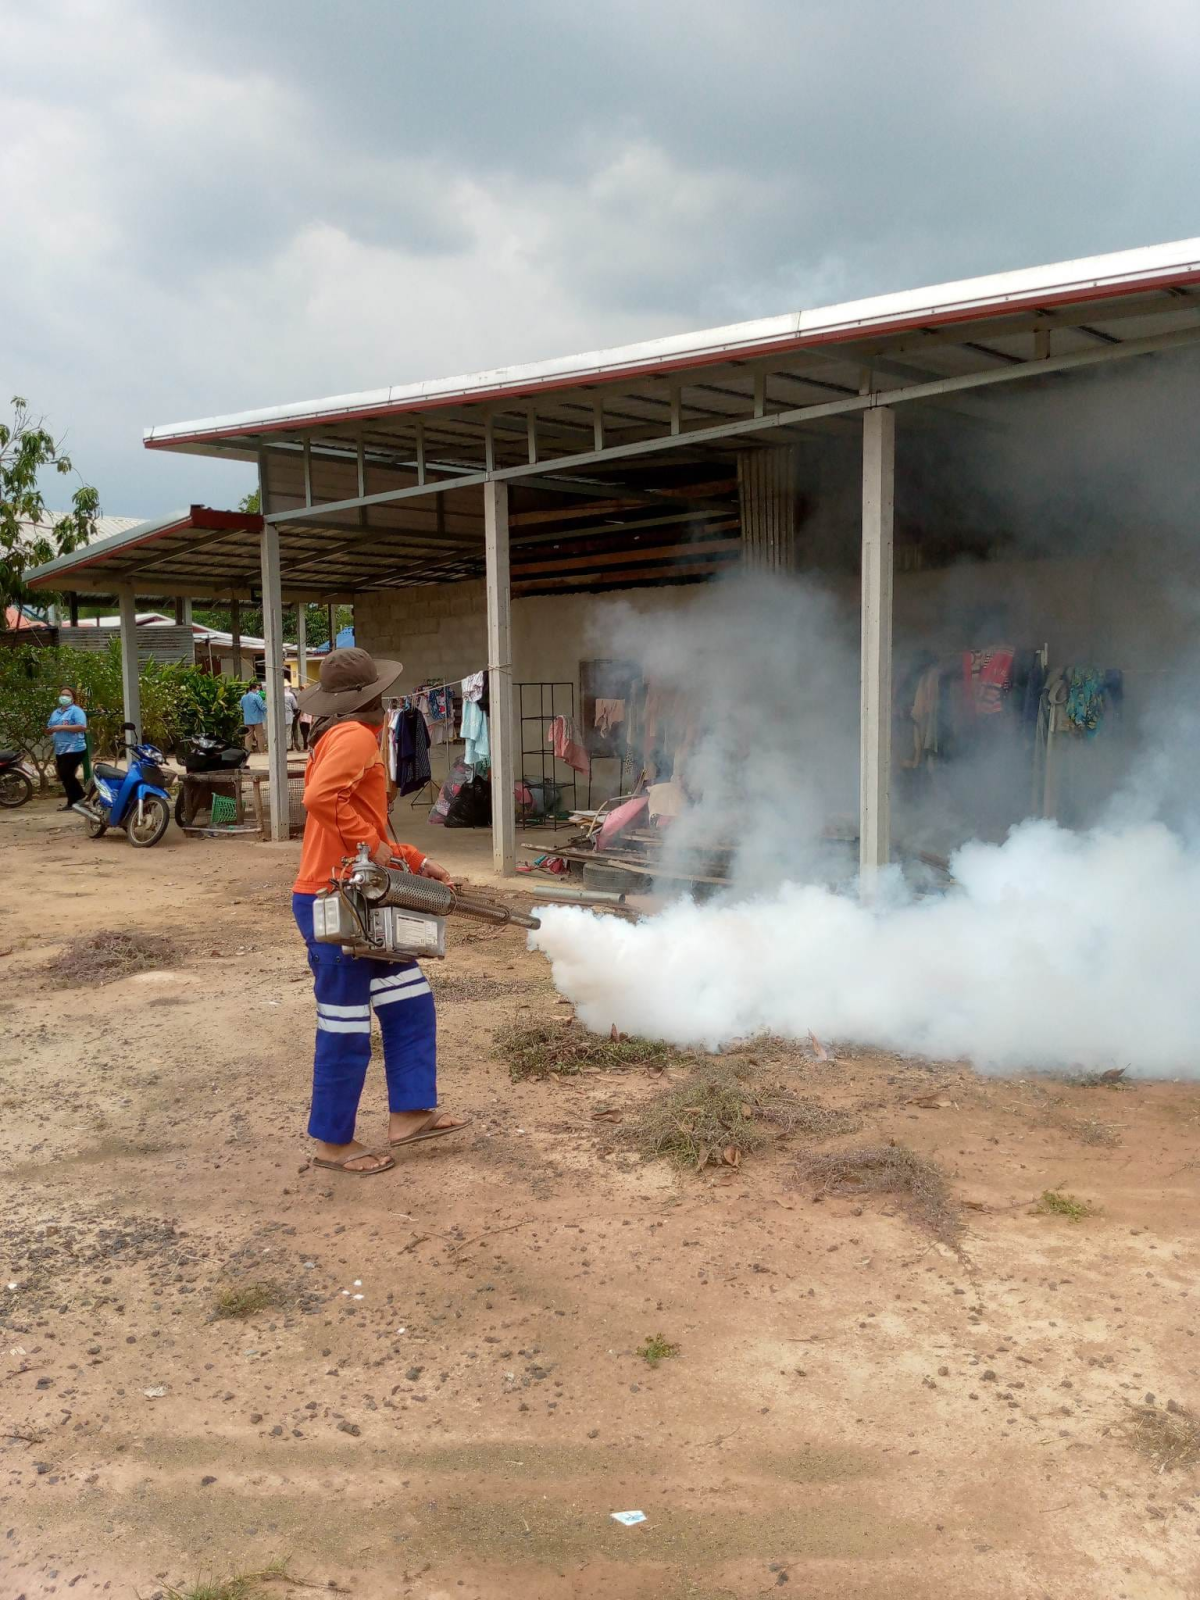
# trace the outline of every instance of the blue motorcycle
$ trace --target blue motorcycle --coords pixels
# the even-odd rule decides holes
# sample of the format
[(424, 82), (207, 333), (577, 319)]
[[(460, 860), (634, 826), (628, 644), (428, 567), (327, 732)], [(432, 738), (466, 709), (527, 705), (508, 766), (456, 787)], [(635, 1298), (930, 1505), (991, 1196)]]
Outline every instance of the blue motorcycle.
[[(128, 757), (128, 766), (124, 768), (102, 762), (94, 763), (92, 785), (79, 806), (91, 837), (99, 838), (111, 827), (123, 828), (131, 844), (136, 847), (149, 847), (160, 841), (169, 826), (170, 806), (166, 785), (168, 781), (161, 766), (164, 757), (156, 747), (148, 744), (130, 745), (126, 739), (121, 747)], [(132, 723), (124, 723), (123, 733), (137, 732)]]

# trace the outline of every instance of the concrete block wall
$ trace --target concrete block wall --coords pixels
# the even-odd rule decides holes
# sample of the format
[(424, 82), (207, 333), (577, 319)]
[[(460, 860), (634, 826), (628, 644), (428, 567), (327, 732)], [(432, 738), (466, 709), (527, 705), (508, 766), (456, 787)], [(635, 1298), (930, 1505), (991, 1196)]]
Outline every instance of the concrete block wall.
[(453, 681), (487, 666), (486, 598), (483, 579), (457, 583), (364, 594), (356, 600), (354, 609), (356, 642), (375, 656), (403, 661), (405, 670), (399, 686), (404, 691), (425, 682)]

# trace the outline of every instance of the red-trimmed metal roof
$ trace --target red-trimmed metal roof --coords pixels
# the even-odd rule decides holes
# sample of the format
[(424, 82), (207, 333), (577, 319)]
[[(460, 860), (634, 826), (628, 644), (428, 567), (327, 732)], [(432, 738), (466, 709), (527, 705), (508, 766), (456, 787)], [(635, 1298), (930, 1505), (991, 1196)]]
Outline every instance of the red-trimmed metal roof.
[(830, 346), (844, 346), (868, 338), (969, 325), (1025, 311), (1097, 304), (1116, 298), (1200, 286), (1200, 238), (966, 280), (564, 358), (162, 426), (145, 430), (146, 448), (184, 448), (249, 435), (275, 434), (322, 423), (341, 423), (476, 403), (526, 399), (538, 393), (666, 375), (709, 365)]

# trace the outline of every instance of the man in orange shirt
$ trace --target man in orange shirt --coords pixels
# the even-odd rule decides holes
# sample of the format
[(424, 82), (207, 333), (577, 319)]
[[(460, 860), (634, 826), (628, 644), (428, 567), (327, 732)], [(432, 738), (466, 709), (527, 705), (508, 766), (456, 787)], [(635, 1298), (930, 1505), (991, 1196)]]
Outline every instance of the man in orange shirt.
[(432, 992), (417, 962), (387, 962), (344, 954), (338, 946), (313, 940), (313, 900), (337, 868), (365, 842), (379, 865), (405, 864), (420, 875), (448, 882), (450, 874), (415, 848), (389, 840), (387, 773), (379, 745), (385, 716), (381, 698), (404, 670), (398, 662), (376, 662), (362, 649), (333, 649), (321, 665), (318, 685), (298, 696), (300, 709), (314, 716), (303, 798), (307, 814), (299, 874), (293, 887), (293, 913), (307, 945), (318, 1011), (309, 1135), (319, 1142), (314, 1165), (350, 1175), (372, 1175), (394, 1167), (393, 1156), (367, 1148), (355, 1139), (355, 1123), (369, 1058), (372, 1008), (380, 1021), (390, 1113), (389, 1142), (391, 1148), (458, 1131), (467, 1122), (437, 1112), (436, 1021)]

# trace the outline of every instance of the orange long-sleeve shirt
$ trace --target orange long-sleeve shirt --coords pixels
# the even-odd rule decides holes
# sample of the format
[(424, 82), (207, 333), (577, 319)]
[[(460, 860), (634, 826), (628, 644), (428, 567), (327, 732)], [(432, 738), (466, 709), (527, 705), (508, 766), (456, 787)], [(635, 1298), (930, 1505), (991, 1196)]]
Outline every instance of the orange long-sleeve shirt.
[[(298, 893), (313, 894), (327, 888), (331, 873), (364, 842), (372, 852), (388, 835), (386, 771), (376, 734), (363, 723), (347, 722), (333, 726), (320, 738), (309, 762), (305, 778), (304, 803), (307, 813), (299, 873), (292, 888)], [(414, 846), (391, 843), (392, 851), (419, 872), (426, 856)]]

